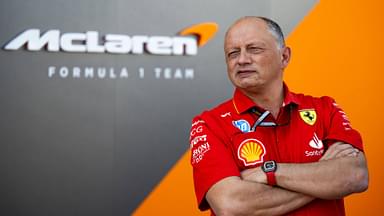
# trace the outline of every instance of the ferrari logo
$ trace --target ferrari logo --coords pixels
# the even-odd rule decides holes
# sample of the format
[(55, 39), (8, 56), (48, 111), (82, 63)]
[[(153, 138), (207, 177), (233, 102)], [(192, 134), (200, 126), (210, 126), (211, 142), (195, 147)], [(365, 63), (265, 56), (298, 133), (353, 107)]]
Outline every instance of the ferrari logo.
[(316, 111), (313, 109), (305, 109), (303, 110), (299, 110), (300, 114), (301, 117), (304, 122), (312, 126), (313, 125), (315, 124), (317, 117)]

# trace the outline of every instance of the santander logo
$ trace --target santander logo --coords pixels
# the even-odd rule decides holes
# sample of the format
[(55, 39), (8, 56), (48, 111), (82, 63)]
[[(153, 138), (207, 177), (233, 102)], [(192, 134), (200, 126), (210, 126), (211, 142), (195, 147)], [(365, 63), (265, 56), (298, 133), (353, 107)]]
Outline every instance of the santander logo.
[(312, 148), (319, 149), (323, 149), (323, 144), (321, 140), (317, 137), (316, 133), (314, 133), (314, 135), (312, 139), (309, 143), (309, 144)]
[(324, 146), (322, 141), (317, 137), (316, 133), (314, 133), (313, 137), (309, 142), (309, 146), (317, 150), (304, 151), (306, 157), (321, 157), (319, 156), (323, 155), (324, 150)]

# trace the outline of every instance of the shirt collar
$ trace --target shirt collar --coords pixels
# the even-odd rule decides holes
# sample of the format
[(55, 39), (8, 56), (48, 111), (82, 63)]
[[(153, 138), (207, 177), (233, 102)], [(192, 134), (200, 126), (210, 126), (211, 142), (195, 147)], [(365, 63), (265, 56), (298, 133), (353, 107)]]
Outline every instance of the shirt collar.
[[(261, 108), (256, 104), (247, 96), (240, 90), (236, 87), (232, 101), (235, 109), (238, 114), (244, 113), (252, 108)], [(289, 90), (288, 86), (284, 83), (284, 94), (285, 94), (283, 103), (283, 107), (292, 103), (295, 104), (299, 104), (299, 100), (297, 96)]]

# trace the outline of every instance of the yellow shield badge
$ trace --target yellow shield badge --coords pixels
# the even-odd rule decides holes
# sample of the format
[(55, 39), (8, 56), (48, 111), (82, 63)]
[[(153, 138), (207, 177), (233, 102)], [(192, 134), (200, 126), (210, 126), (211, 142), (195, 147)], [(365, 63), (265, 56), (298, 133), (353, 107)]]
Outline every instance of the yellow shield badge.
[(313, 125), (315, 124), (317, 117), (316, 111), (313, 109), (305, 109), (303, 110), (299, 110), (300, 114), (301, 117), (304, 122), (312, 126)]

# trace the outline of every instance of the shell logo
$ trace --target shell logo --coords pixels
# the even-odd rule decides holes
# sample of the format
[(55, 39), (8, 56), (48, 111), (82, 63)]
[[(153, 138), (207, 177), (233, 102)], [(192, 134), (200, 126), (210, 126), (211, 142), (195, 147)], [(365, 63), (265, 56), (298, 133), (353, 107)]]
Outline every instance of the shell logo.
[(238, 150), (238, 158), (243, 162), (245, 166), (256, 165), (254, 164), (262, 163), (266, 152), (264, 145), (259, 140), (255, 139), (246, 139), (239, 145)]

